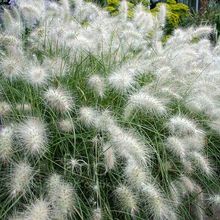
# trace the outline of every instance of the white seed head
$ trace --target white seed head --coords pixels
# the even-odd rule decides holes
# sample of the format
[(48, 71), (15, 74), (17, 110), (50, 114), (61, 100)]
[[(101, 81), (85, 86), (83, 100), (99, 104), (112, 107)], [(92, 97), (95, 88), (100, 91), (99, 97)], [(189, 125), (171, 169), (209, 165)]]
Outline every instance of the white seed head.
[(81, 107), (79, 111), (80, 119), (85, 125), (89, 127), (94, 126), (96, 127), (97, 123), (97, 119), (101, 116), (100, 115), (96, 110), (91, 107)]
[(162, 115), (166, 114), (167, 111), (165, 106), (162, 101), (157, 98), (146, 93), (141, 91), (132, 95), (129, 97), (127, 105), (125, 109), (125, 113), (124, 113), (126, 118), (130, 117), (135, 111), (141, 111), (147, 114), (151, 114)]
[(58, 123), (58, 125), (61, 131), (69, 133), (74, 131), (75, 129), (74, 123), (73, 122), (71, 118), (64, 118), (66, 119), (61, 119)]
[(190, 178), (184, 175), (181, 175), (179, 179), (182, 183), (186, 190), (187, 191), (191, 193), (195, 190), (195, 185), (194, 181), (190, 179)]
[(33, 170), (31, 166), (25, 162), (21, 162), (17, 164), (16, 164), (12, 172), (10, 179), (10, 185), (9, 183), (10, 188), (10, 192), (12, 197), (15, 197), (21, 194), (23, 194), (28, 190), (33, 178)]
[(62, 180), (61, 176), (57, 175), (58, 174), (54, 174), (50, 176), (48, 183), (48, 196), (50, 201), (52, 205), (52, 209), (53, 215), (56, 219), (66, 219), (69, 215), (70, 217), (72, 213), (75, 209), (75, 191), (71, 185), (63, 180)]
[(191, 161), (190, 162), (189, 158), (185, 157), (186, 158), (182, 158), (181, 163), (183, 164), (183, 168), (186, 173), (191, 174), (193, 171), (193, 165)]
[(7, 127), (5, 127), (0, 130), (0, 159), (3, 161), (7, 161), (11, 158), (13, 151), (13, 128), (9, 126)]
[(167, 12), (165, 4), (162, 4), (160, 7), (159, 14), (158, 15), (158, 19), (160, 23), (161, 26), (164, 26), (165, 25), (166, 17), (166, 10)]
[(33, 203), (27, 207), (27, 209), (24, 214), (24, 220), (50, 220), (51, 218), (50, 219), (51, 214), (51, 210), (49, 206), (50, 204), (46, 201), (42, 199), (38, 199), (40, 200), (37, 200)]
[(192, 37), (197, 38), (202, 37), (206, 36), (205, 37), (210, 35), (213, 31), (213, 28), (210, 26), (202, 26), (197, 28), (193, 31), (192, 36)]
[(151, 13), (148, 13), (146, 12), (141, 4), (140, 4), (136, 6), (136, 8), (134, 16), (134, 20), (135, 24), (142, 33), (147, 33), (152, 30), (152, 29), (154, 26), (154, 22), (153, 17)]
[(127, 72), (121, 71), (123, 72), (115, 72), (113, 73), (108, 77), (108, 81), (111, 87), (117, 91), (121, 92), (122, 93), (129, 91), (129, 89), (131, 89), (135, 83), (135, 81), (134, 76), (130, 74)]
[(108, 171), (112, 169), (114, 169), (116, 161), (115, 153), (112, 147), (109, 143), (106, 143), (103, 147), (104, 156), (106, 171)]
[(72, 170), (73, 171), (81, 166), (81, 163), (79, 162), (80, 161), (74, 158), (71, 158), (68, 162), (68, 164)]
[(34, 1), (32, 0), (22, 0), (24, 1), (19, 1), (17, 2), (20, 13), (21, 11), (22, 17), (23, 17), (28, 28), (32, 28), (33, 26), (37, 24), (37, 22), (43, 18), (44, 16), (45, 4), (43, 0)]
[(50, 88), (45, 92), (44, 97), (49, 106), (53, 109), (54, 109), (59, 112), (64, 113), (71, 111), (74, 106), (74, 102), (72, 97), (70, 93), (67, 91), (59, 87), (60, 88)]
[(31, 155), (40, 155), (44, 153), (47, 149), (47, 132), (45, 124), (39, 119), (37, 118), (29, 118), (31, 119), (27, 119), (23, 122), (19, 124), (18, 125), (16, 129), (16, 136), (21, 142), (23, 148)]
[(173, 211), (158, 188), (158, 187), (153, 184), (149, 183), (145, 184), (142, 184), (142, 191), (147, 198), (149, 208), (151, 213), (154, 217), (154, 219), (162, 219), (166, 220), (171, 219), (176, 219), (176, 215)]
[(4, 57), (0, 62), (0, 68), (4, 77), (8, 79), (13, 80), (21, 77), (22, 72), (23, 68), (22, 69), (22, 64), (21, 60), (19, 60), (13, 57), (7, 56), (9, 57)]
[(9, 104), (6, 102), (0, 102), (0, 115), (3, 116), (9, 114), (11, 111), (12, 110), (10, 104)]
[(122, 185), (116, 188), (118, 189), (115, 190), (115, 194), (117, 198), (120, 203), (120, 206), (126, 210), (128, 210), (132, 213), (138, 209), (137, 206), (137, 199), (133, 192), (126, 186), (124, 185)]
[(184, 144), (181, 140), (180, 138), (173, 136), (171, 136), (167, 138), (167, 141), (166, 146), (172, 153), (178, 157), (182, 158), (185, 157), (186, 146)]
[(209, 200), (209, 202), (214, 204), (215, 205), (220, 205), (220, 194), (215, 194), (217, 195), (210, 196), (208, 200)]
[(184, 117), (178, 116), (174, 116), (176, 117), (172, 117), (167, 124), (169, 129), (171, 133), (171, 134), (179, 136), (188, 136), (193, 135), (195, 134), (197, 130), (196, 131), (196, 126), (193, 122), (188, 119)]
[(191, 160), (194, 162), (195, 166), (205, 174), (208, 176), (212, 175), (213, 173), (213, 171), (210, 165), (210, 163), (208, 159), (200, 153), (198, 152), (192, 152), (190, 155)]
[(35, 86), (41, 86), (46, 84), (48, 78), (48, 74), (44, 68), (40, 66), (32, 66), (34, 67), (30, 67), (30, 68), (25, 75), (26, 80), (31, 84)]
[(149, 146), (144, 143), (140, 138), (131, 131), (127, 131), (122, 129), (119, 127), (114, 126), (112, 130), (110, 132), (110, 142), (113, 148), (115, 148), (117, 153), (121, 156), (128, 159), (133, 158), (139, 162), (144, 164), (149, 161), (150, 157), (150, 150)]
[(127, 161), (127, 164), (125, 168), (125, 174), (128, 180), (134, 188), (140, 189), (141, 188), (143, 183), (147, 180), (147, 177), (148, 173), (143, 170), (142, 167), (137, 164), (138, 163), (131, 159)]
[(91, 76), (90, 77), (88, 81), (88, 84), (89, 86), (98, 96), (103, 97), (104, 95), (105, 89), (105, 85), (104, 78), (101, 76), (96, 74)]
[(100, 208), (99, 207), (95, 209), (94, 209), (92, 213), (92, 220), (102, 220), (103, 219), (102, 216), (102, 212)]

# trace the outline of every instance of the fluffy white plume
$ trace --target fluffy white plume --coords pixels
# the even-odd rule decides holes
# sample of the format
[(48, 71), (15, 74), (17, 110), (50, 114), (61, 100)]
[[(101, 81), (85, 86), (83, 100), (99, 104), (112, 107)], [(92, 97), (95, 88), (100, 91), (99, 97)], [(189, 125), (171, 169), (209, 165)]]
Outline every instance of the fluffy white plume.
[(184, 117), (179, 116), (175, 116), (170, 119), (167, 125), (168, 125), (169, 131), (170, 129), (171, 134), (175, 135), (182, 136), (194, 135), (196, 132), (196, 126), (194, 122)]
[(214, 195), (209, 197), (211, 198), (207, 199), (212, 203), (216, 205), (219, 205), (220, 203), (220, 195), (218, 194)]
[(102, 212), (101, 208), (97, 207), (99, 208), (95, 208), (92, 213), (92, 220), (102, 220), (103, 218), (102, 219), (103, 215), (102, 217)]
[(4, 101), (2, 102), (0, 102), (0, 113), (2, 116), (6, 115), (11, 112), (12, 108), (11, 110), (11, 105)]
[(98, 122), (98, 117), (100, 117), (100, 116), (99, 112), (94, 109), (90, 107), (81, 107), (79, 111), (80, 119), (86, 126), (95, 126), (95, 128)]
[(182, 158), (185, 157), (186, 153), (185, 150), (186, 152), (186, 147), (180, 138), (173, 136), (167, 138), (167, 142), (166, 147), (173, 153), (178, 157)]
[(27, 163), (25, 162), (21, 162), (16, 164), (15, 164), (10, 177), (10, 181), (9, 185), (10, 193), (12, 197), (15, 197), (19, 195), (23, 194), (28, 190), (30, 189), (30, 184), (32, 183), (33, 177), (33, 170), (31, 166)]
[(74, 124), (71, 118), (63, 118), (65, 119), (61, 119), (58, 123), (58, 125), (61, 131), (65, 132), (69, 133), (67, 132), (72, 132), (76, 129), (75, 128)]
[(163, 102), (159, 99), (145, 92), (142, 92), (142, 91), (132, 95), (129, 97), (127, 105), (125, 109), (125, 113), (124, 113), (126, 118), (131, 116), (135, 111), (142, 111), (143, 113), (150, 114), (163, 115), (167, 113), (167, 112), (166, 108)]
[(38, 199), (40, 200), (37, 200), (27, 207), (27, 210), (25, 211), (23, 219), (26, 220), (50, 220), (51, 214), (50, 204), (46, 201), (42, 199)]
[(192, 161), (194, 162), (195, 166), (205, 174), (208, 176), (212, 175), (213, 173), (213, 171), (210, 165), (210, 163), (208, 159), (200, 153), (198, 152), (192, 152), (190, 156)]
[(19, 124), (18, 125), (15, 129), (17, 139), (21, 141), (21, 146), (31, 155), (40, 155), (44, 153), (47, 149), (47, 132), (46, 125), (38, 118), (31, 118), (27, 119), (23, 122)]
[(134, 22), (138, 29), (145, 34), (152, 30), (154, 24), (154, 20), (153, 19), (152, 14), (145, 11), (142, 5), (137, 5), (139, 6), (136, 6), (134, 17)]
[(48, 196), (50, 201), (52, 205), (52, 214), (53, 218), (58, 219), (66, 219), (67, 217), (72, 215), (72, 214), (75, 209), (75, 201), (76, 197), (74, 188), (68, 183), (63, 181), (60, 175), (54, 174), (52, 174), (49, 179), (48, 184)]
[(49, 106), (59, 112), (64, 113), (71, 111), (74, 106), (74, 103), (73, 98), (70, 93), (66, 90), (62, 88), (58, 87), (59, 88), (50, 88), (44, 93), (44, 97)]
[(162, 27), (163, 26), (165, 25), (166, 17), (166, 8), (165, 4), (162, 4), (160, 7), (158, 18), (159, 21)]
[(120, 203), (120, 207), (125, 208), (123, 209), (127, 210), (131, 212), (131, 214), (138, 210), (137, 201), (137, 199), (133, 192), (126, 186), (124, 185), (120, 185), (120, 186), (116, 188), (115, 193), (117, 198)]
[(110, 142), (113, 147), (119, 154), (119, 155), (128, 159), (134, 158), (136, 160), (140, 163), (144, 163), (149, 162), (150, 156), (150, 147), (146, 144), (132, 132), (124, 130), (119, 127), (114, 126), (110, 132)]
[(154, 184), (149, 183), (147, 184), (142, 184), (142, 191), (147, 198), (149, 208), (151, 213), (154, 217), (154, 219), (163, 220), (161, 219), (165, 220), (172, 219), (172, 220), (177, 219), (175, 212), (173, 211), (171, 207), (164, 198), (164, 197), (160, 191)]
[(28, 69), (26, 74), (25, 75), (26, 80), (31, 84), (36, 86), (40, 86), (46, 84), (48, 78), (48, 74), (45, 69), (40, 66), (31, 66), (33, 67), (29, 67), (29, 69)]
[(33, 0), (21, 0), (23, 1), (18, 1), (18, 7), (28, 27), (32, 27), (45, 16), (45, 2), (42, 0), (35, 1)]
[(13, 151), (13, 128), (10, 126), (6, 127), (5, 127), (0, 130), (0, 159), (3, 161), (7, 161), (11, 158)]
[(119, 72), (113, 72), (108, 78), (109, 83), (111, 87), (120, 92), (125, 92), (129, 90), (134, 85), (135, 81), (134, 75), (132, 75), (128, 72), (123, 72), (117, 73)]
[(89, 78), (88, 83), (89, 87), (99, 96), (102, 97), (104, 96), (105, 86), (104, 78), (102, 76), (98, 75), (93, 75)]
[(132, 186), (133, 187), (139, 190), (140, 189), (141, 189), (143, 183), (145, 183), (147, 179), (147, 175), (149, 174), (148, 170), (147, 173), (137, 162), (132, 159), (129, 159), (125, 168), (125, 175)]
[(113, 148), (110, 143), (106, 143), (105, 145), (104, 143), (103, 150), (104, 157), (105, 163), (106, 171), (108, 171), (114, 168), (116, 163), (116, 158), (115, 153), (113, 149)]
[(19, 78), (23, 75), (22, 74), (24, 67), (21, 60), (18, 60), (18, 58), (11, 56), (6, 56), (8, 57), (1, 58), (0, 63), (0, 68), (2, 73), (4, 77), (9, 79), (12, 80)]

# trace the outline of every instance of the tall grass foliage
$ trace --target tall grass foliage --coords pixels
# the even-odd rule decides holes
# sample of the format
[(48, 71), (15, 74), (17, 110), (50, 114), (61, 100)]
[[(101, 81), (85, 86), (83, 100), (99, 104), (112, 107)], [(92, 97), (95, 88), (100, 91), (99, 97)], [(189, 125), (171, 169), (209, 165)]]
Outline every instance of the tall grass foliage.
[(213, 30), (210, 26), (193, 27), (183, 30), (178, 28), (164, 45), (162, 41), (166, 10), (163, 4), (155, 17), (143, 9), (142, 5), (137, 5), (132, 19), (127, 17), (127, 1), (122, 1), (119, 15), (113, 17), (93, 3), (87, 3), (80, 0), (74, 1), (63, 0), (58, 3), (39, 0), (20, 0), (11, 11), (5, 10), (3, 17), (4, 22), (0, 36), (0, 115), (1, 119), (0, 138), (0, 219), (21, 220), (108, 219), (179, 219), (202, 219), (208, 213), (212, 204), (219, 204), (220, 130), (220, 108), (219, 104), (220, 90), (220, 43), (213, 47), (208, 39)]

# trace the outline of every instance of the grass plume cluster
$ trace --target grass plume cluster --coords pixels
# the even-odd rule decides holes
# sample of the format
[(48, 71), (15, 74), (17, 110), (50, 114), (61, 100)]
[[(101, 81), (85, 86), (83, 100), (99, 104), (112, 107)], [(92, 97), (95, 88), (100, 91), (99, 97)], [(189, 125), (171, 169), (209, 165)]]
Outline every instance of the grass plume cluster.
[(98, 220), (119, 219), (149, 219), (162, 220), (201, 219), (209, 213), (210, 204), (219, 204), (220, 130), (220, 108), (219, 104), (220, 90), (220, 44), (213, 46), (208, 39), (213, 30), (211, 26), (202, 26), (197, 28), (177, 29), (166, 43), (162, 43), (166, 12), (166, 8), (162, 5), (158, 14), (154, 16), (142, 8), (141, 4), (136, 6), (133, 19), (127, 17), (127, 1), (122, 1), (119, 15), (112, 17), (105, 11), (94, 4), (79, 0), (73, 1), (63, 0), (58, 3), (39, 0), (19, 0), (11, 11), (5, 10), (3, 17), (4, 22), (0, 36), (0, 115), (1, 119), (0, 138), (0, 219), (47, 220), (84, 219)]

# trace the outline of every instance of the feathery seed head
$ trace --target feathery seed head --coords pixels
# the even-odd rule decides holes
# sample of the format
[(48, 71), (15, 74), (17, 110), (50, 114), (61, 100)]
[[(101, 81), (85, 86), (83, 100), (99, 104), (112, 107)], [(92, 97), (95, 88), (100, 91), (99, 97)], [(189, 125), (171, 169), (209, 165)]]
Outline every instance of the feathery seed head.
[(12, 110), (10, 105), (6, 102), (2, 101), (4, 102), (0, 102), (0, 115), (3, 116), (4, 116), (11, 112), (11, 110)]
[(72, 186), (68, 183), (63, 181), (61, 177), (62, 176), (56, 175), (58, 174), (54, 174), (50, 176), (48, 183), (48, 191), (49, 201), (51, 202), (53, 215), (56, 219), (65, 219), (69, 216), (71, 215), (75, 208), (75, 192)]
[(59, 87), (60, 88), (50, 88), (45, 92), (44, 97), (49, 106), (59, 112), (64, 113), (71, 111), (74, 105), (74, 102), (72, 97), (70, 93), (67, 91)]
[(103, 219), (102, 216), (102, 212), (101, 208), (97, 207), (99, 208), (94, 209), (92, 213), (92, 220), (102, 220)]
[(72, 157), (71, 158), (68, 162), (68, 166), (71, 168), (72, 172), (76, 171), (77, 170), (82, 171), (80, 170), (83, 165), (86, 165), (86, 162), (83, 160), (78, 160)]
[(41, 86), (45, 84), (46, 84), (48, 78), (48, 74), (44, 68), (40, 66), (32, 66), (34, 67), (30, 67), (30, 68), (25, 75), (26, 80), (31, 84), (37, 86)]
[(71, 118), (64, 118), (66, 119), (61, 119), (58, 123), (58, 125), (61, 131), (69, 133), (69, 132), (73, 132), (75, 129), (74, 123), (73, 122)]
[(94, 109), (91, 107), (81, 107), (79, 111), (80, 119), (85, 125), (90, 127), (91, 126), (96, 126), (97, 122), (97, 118), (100, 116), (99, 112)]
[(138, 4), (140, 5), (137, 5), (135, 11), (134, 18), (133, 20), (138, 29), (139, 30), (143, 33), (145, 33), (145, 34), (151, 31), (154, 25), (154, 22), (152, 14), (147, 12), (144, 9), (143, 11), (143, 7), (142, 4)]
[(0, 130), (0, 159), (3, 161), (8, 161), (10, 158), (13, 152), (12, 144), (13, 140), (12, 138), (13, 134), (13, 128), (10, 126), (6, 127), (5, 127)]
[(119, 10), (122, 16), (122, 18), (125, 22), (127, 20), (128, 8), (128, 4), (126, 0), (122, 0), (120, 4)]
[(39, 21), (44, 17), (45, 9), (45, 2), (42, 0), (35, 1), (33, 0), (23, 0), (17, 2), (18, 6), (19, 9), (24, 19), (27, 26), (27, 27), (31, 28)]
[(148, 114), (148, 113), (150, 114), (163, 115), (167, 113), (166, 107), (164, 105), (162, 101), (155, 97), (144, 92), (140, 91), (140, 92), (134, 94), (129, 97), (128, 103), (125, 109), (125, 113), (124, 113), (126, 118), (130, 117), (134, 111), (139, 110)]
[(27, 210), (24, 214), (24, 220), (50, 220), (51, 214), (51, 210), (49, 206), (50, 204), (46, 201), (42, 199), (38, 199), (40, 200), (36, 200), (34, 203), (27, 207)]
[(139, 189), (143, 186), (141, 185), (146, 182), (148, 173), (145, 172), (135, 160), (129, 159), (125, 168), (125, 174), (132, 186), (138, 189)]
[(179, 136), (188, 136), (193, 135), (195, 134), (197, 130), (196, 131), (196, 126), (193, 122), (188, 119), (184, 117), (179, 116), (175, 116), (171, 118), (167, 124), (169, 129), (171, 133), (171, 134)]
[(181, 175), (179, 179), (183, 184), (184, 188), (185, 186), (186, 191), (187, 191), (191, 193), (193, 192), (195, 188), (195, 184), (193, 180), (192, 180), (188, 177), (184, 175)]
[(104, 156), (106, 171), (108, 171), (114, 168), (115, 166), (116, 160), (115, 153), (113, 149), (113, 148), (110, 143), (106, 143), (103, 147)]
[(171, 219), (176, 219), (176, 215), (173, 211), (172, 208), (169, 207), (167, 203), (159, 189), (153, 184), (149, 183), (145, 184), (142, 184), (142, 192), (147, 196), (148, 200), (148, 205), (152, 215), (154, 216), (154, 219), (162, 219), (166, 220)]
[(47, 132), (45, 124), (39, 119), (37, 118), (31, 118), (27, 119), (23, 122), (19, 124), (18, 125), (16, 129), (16, 137), (20, 140), (22, 145), (27, 151), (30, 155), (40, 155), (44, 153), (47, 149)]
[(183, 158), (185, 157), (186, 150), (184, 144), (180, 138), (173, 136), (171, 136), (167, 138), (167, 142), (166, 147), (173, 153), (178, 157)]
[(125, 131), (119, 127), (114, 126), (114, 129), (111, 131), (110, 136), (110, 142), (114, 149), (115, 148), (119, 155), (127, 159), (133, 158), (140, 163), (145, 164), (149, 161), (150, 157), (150, 150), (148, 146), (143, 143), (143, 141), (138, 138), (133, 132), (129, 131)]
[(12, 80), (19, 78), (20, 78), (23, 70), (22, 61), (12, 56), (8, 56), (1, 59), (0, 64), (0, 68), (2, 73), (5, 78)]
[(16, 164), (11, 175), (10, 186), (9, 184), (10, 188), (11, 196), (14, 197), (15, 197), (26, 192), (30, 185), (32, 181), (33, 177), (33, 170), (31, 166), (25, 162), (21, 162), (17, 164)]
[(159, 22), (162, 27), (165, 25), (166, 19), (166, 10), (167, 12), (165, 4), (163, 4), (160, 6), (159, 15), (158, 13), (158, 18)]
[(135, 80), (134, 75), (133, 75), (128, 72), (121, 71), (119, 72), (115, 72), (111, 74), (108, 78), (108, 81), (111, 87), (116, 90), (122, 93), (124, 93), (128, 91), (132, 88), (135, 83)]
[(193, 31), (192, 36), (193, 38), (197, 38), (209, 36), (213, 31), (213, 28), (210, 26), (202, 26), (197, 28)]
[(209, 160), (200, 153), (198, 152), (192, 152), (190, 155), (191, 160), (194, 162), (195, 166), (205, 174), (208, 176), (209, 176), (213, 175), (213, 171), (210, 165)]
[(99, 75), (93, 75), (89, 78), (88, 83), (89, 87), (99, 96), (102, 97), (104, 96), (105, 86), (104, 78)]
[(213, 203), (215, 205), (220, 205), (220, 195), (218, 194), (215, 195), (210, 197), (209, 199), (210, 203)]
[(135, 195), (133, 193), (127, 186), (123, 185), (120, 186), (116, 188), (118, 189), (115, 190), (115, 194), (120, 203), (120, 206), (124, 208), (125, 210), (129, 210), (132, 214), (133, 213), (138, 210), (137, 205), (137, 199)]

